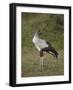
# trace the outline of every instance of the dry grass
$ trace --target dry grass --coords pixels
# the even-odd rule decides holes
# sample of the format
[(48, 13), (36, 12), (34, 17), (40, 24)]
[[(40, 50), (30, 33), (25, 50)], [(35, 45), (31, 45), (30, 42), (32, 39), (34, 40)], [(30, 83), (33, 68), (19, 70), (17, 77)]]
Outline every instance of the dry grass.
[(37, 76), (51, 76), (60, 75), (64, 75), (64, 63), (63, 54), (63, 50), (60, 50), (59, 52), (59, 56), (57, 61), (54, 57), (47, 53), (44, 53), (44, 57), (43, 70), (42, 67), (40, 65), (40, 59), (39, 54), (36, 49), (27, 49), (26, 51), (26, 48), (22, 50), (22, 68), (21, 66), (22, 72), (22, 77), (26, 77)]

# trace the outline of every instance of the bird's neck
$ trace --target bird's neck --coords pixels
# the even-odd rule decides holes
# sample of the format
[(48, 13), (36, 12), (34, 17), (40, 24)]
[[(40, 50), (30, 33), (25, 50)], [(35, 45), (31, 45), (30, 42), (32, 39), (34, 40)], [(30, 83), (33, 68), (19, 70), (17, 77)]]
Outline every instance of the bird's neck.
[(38, 39), (39, 37), (37, 33), (35, 33), (34, 37)]

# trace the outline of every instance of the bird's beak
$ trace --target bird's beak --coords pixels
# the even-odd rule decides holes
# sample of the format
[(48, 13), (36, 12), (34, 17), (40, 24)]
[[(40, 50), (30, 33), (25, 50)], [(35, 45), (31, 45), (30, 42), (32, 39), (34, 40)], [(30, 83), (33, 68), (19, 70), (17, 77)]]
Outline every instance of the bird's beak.
[(40, 35), (42, 35), (41, 31), (39, 34)]

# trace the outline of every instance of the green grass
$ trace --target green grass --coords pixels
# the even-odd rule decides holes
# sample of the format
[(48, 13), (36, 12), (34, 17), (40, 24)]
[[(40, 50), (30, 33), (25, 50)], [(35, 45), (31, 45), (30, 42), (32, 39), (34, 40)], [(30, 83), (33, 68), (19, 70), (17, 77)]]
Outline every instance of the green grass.
[[(21, 49), (22, 55), (21, 64), (21, 68), (22, 74), (21, 72), (22, 77), (40, 76), (51, 76), (60, 75), (64, 75), (64, 15), (60, 14), (43, 14), (27, 13), (22, 13), (22, 22), (21, 20), (22, 24), (22, 45)], [(54, 57), (47, 53), (44, 53), (44, 57), (43, 70), (42, 67), (40, 65), (40, 58), (39, 53), (35, 47), (32, 42), (33, 35), (31, 34), (35, 31), (38, 31), (39, 29), (42, 33), (42, 35), (40, 37), (50, 42), (54, 48), (58, 51), (59, 55), (58, 54), (58, 59), (57, 61)]]

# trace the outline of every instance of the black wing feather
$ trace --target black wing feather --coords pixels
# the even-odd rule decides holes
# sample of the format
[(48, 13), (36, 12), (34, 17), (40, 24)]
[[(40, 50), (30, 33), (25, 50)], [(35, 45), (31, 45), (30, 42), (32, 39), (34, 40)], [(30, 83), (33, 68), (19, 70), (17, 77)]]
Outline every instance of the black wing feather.
[(46, 43), (49, 45), (47, 46), (52, 46), (50, 42), (46, 41)]
[[(58, 52), (53, 47), (50, 46), (50, 47), (43, 48), (42, 51), (45, 51), (49, 53), (51, 52), (52, 55), (55, 56), (56, 58), (58, 58)], [(52, 53), (54, 53), (52, 54)], [(54, 54), (54, 55), (53, 54)]]

